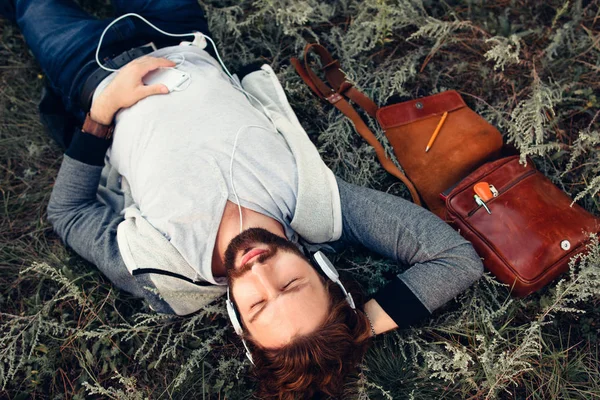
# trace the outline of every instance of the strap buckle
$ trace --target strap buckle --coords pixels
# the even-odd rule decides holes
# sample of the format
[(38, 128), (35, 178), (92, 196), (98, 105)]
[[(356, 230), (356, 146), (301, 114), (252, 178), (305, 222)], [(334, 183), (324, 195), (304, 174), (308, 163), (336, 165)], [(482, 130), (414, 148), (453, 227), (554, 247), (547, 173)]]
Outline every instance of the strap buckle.
[(328, 96), (325, 97), (327, 101), (331, 103), (332, 104), (334, 104), (343, 99), (342, 95), (334, 91), (333, 93)]

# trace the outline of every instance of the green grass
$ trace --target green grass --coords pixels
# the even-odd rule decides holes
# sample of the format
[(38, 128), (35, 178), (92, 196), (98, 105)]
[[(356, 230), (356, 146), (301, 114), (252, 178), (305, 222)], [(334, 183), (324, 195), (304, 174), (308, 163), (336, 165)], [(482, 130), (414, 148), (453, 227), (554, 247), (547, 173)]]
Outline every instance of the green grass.
[[(258, 59), (270, 63), (281, 78), (292, 105), (329, 166), (344, 179), (407, 197), (407, 192), (378, 166), (373, 154), (338, 111), (316, 100), (286, 61), (292, 56), (299, 56), (306, 39), (318, 40), (329, 48), (358, 87), (382, 104), (395, 95), (411, 98), (450, 89), (460, 90), (468, 104), (495, 125), (525, 155), (532, 155), (538, 167), (589, 212), (599, 215), (600, 163), (600, 2), (555, 0), (443, 1), (340, 0), (336, 2), (267, 0), (230, 1), (206, 0), (213, 35), (231, 69)], [(16, 26), (0, 21), (0, 398), (157, 398), (239, 399), (252, 397), (244, 356), (225, 320), (221, 303), (190, 319), (155, 315), (141, 302), (116, 289), (91, 266), (61, 244), (46, 220), (45, 210), (62, 153), (47, 137), (37, 115), (37, 102), (44, 78)], [(362, 374), (349, 387), (348, 397), (379, 399), (600, 399), (600, 250), (596, 242), (587, 257), (576, 261), (564, 280), (522, 300), (511, 299), (506, 288), (486, 277), (421, 326), (379, 337), (366, 357)], [(359, 280), (367, 292), (375, 292), (398, 267), (371, 254), (350, 249), (339, 257), (347, 277)], [(84, 1), (85, 8), (103, 17), (111, 14), (107, 2)], [(547, 95), (544, 103), (536, 95)]]

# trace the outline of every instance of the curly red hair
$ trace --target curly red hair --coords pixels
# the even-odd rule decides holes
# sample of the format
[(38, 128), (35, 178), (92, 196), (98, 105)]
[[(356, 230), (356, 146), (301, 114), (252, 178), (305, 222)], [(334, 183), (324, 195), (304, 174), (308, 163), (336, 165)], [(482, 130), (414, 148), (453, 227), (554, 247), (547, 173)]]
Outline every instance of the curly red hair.
[[(339, 398), (342, 394), (346, 378), (355, 372), (367, 349), (371, 336), (370, 325), (363, 311), (354, 312), (348, 304), (342, 291), (335, 283), (328, 281), (326, 285), (330, 300), (328, 316), (319, 328), (309, 334), (296, 338), (290, 343), (279, 349), (266, 349), (255, 343), (250, 335), (246, 338), (250, 344), (251, 351), (255, 366), (253, 373), (258, 382), (257, 396), (262, 399), (310, 399), (320, 394)], [(357, 294), (357, 308), (362, 309), (362, 299)]]

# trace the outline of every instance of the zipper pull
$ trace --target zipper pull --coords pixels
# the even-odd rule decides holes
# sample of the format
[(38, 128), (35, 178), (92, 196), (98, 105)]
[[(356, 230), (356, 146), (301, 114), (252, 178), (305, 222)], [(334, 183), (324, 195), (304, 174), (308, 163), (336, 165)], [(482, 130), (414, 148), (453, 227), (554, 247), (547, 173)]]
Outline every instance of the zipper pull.
[(476, 203), (480, 206), (484, 207), (488, 214), (492, 214), (491, 212), (485, 203), (481, 198), (481, 197), (476, 194), (475, 193), (474, 198)]
[[(486, 202), (497, 196), (497, 191), (493, 185), (490, 185), (486, 182), (479, 182), (474, 185), (473, 189), (475, 193), (479, 198), (485, 202)], [(494, 191), (496, 192), (496, 196), (494, 195)], [(492, 191), (492, 187), (494, 188)]]

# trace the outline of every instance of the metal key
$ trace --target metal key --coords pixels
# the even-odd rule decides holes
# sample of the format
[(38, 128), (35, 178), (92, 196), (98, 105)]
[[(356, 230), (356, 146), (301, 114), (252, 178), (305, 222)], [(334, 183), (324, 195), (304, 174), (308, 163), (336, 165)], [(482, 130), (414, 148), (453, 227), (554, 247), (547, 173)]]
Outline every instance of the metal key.
[(487, 212), (487, 213), (491, 215), (491, 212), (483, 200), (476, 194), (475, 193), (474, 198), (476, 203), (480, 206), (484, 207)]
[(489, 186), (491, 193), (492, 191), (493, 197), (498, 197), (499, 193), (499, 192), (495, 187), (495, 186), (490, 184)]

